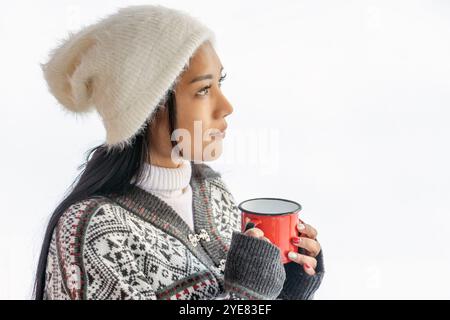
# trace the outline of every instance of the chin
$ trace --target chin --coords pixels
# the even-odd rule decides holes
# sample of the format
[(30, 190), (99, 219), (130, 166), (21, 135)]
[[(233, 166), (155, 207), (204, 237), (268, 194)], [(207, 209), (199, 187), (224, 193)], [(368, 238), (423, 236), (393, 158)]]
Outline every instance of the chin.
[(220, 158), (221, 154), (216, 155), (218, 156), (204, 156), (203, 161), (207, 162), (212, 161), (218, 160)]
[(202, 158), (203, 156), (203, 161), (214, 161), (218, 159), (219, 159), (223, 152), (222, 143), (221, 139), (216, 141), (211, 143), (210, 143), (203, 149), (203, 153)]

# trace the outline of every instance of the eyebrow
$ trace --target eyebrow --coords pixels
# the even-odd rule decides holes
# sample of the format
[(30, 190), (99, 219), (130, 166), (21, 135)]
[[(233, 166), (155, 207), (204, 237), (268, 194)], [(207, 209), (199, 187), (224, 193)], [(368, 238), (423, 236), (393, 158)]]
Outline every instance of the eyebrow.
[[(213, 78), (213, 75), (209, 74), (205, 74), (207, 75), (203, 75), (196, 77), (189, 82), (189, 84), (191, 84), (195, 82)], [(225, 68), (222, 66), (220, 70), (221, 71)]]

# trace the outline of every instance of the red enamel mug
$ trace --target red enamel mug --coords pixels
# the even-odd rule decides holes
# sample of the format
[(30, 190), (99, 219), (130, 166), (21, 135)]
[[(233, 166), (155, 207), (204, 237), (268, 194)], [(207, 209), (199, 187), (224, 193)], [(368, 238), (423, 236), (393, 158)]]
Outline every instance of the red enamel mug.
[(299, 212), (302, 208), (300, 204), (295, 201), (277, 198), (254, 198), (242, 202), (237, 206), (241, 212), (241, 229), (244, 233), (248, 227), (256, 227), (262, 230), (268, 239), (281, 250), (282, 262), (287, 263), (291, 261), (287, 256), (289, 251), (298, 252), (298, 247), (291, 243), (292, 238), (298, 236), (297, 225), (300, 221), (299, 216)]

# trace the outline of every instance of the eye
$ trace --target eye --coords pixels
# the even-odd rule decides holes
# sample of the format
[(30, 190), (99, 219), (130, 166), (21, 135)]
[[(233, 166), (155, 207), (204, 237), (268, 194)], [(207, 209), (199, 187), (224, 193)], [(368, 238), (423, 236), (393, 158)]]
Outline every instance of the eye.
[(226, 78), (227, 74), (225, 73), (224, 75), (220, 77), (219, 82), (219, 83), (224, 82), (222, 81)]
[(226, 77), (227, 74), (225, 73), (224, 75), (220, 77), (219, 82), (219, 86), (220, 88), (223, 81)]
[(199, 95), (203, 96), (207, 94), (206, 90), (209, 90), (211, 87), (211, 85), (209, 85), (205, 87), (198, 91), (198, 93), (204, 93), (206, 94), (201, 94)]
[[(209, 85), (202, 88), (202, 89), (198, 91), (198, 92), (200, 96), (204, 96), (208, 94), (209, 91), (208, 91), (211, 87), (211, 85)], [(219, 82), (219, 86), (220, 88), (223, 81), (226, 77), (227, 74), (225, 73), (224, 75), (220, 77)]]

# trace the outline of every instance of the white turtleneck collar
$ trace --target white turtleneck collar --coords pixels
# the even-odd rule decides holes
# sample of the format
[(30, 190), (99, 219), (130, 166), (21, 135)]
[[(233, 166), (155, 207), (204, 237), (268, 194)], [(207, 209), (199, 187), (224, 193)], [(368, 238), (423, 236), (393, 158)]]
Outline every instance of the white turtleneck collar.
[(144, 190), (157, 196), (170, 205), (181, 217), (187, 224), (192, 231), (194, 231), (194, 227), (192, 201), (192, 189), (190, 185), (192, 170), (190, 161), (182, 159), (179, 168), (169, 168), (152, 165), (148, 163), (144, 163), (144, 171), (141, 181), (137, 181), (137, 186)]
[(171, 198), (183, 195), (189, 185), (192, 172), (190, 161), (182, 158), (179, 168), (169, 168), (152, 165), (146, 162), (144, 165), (143, 179), (137, 183), (138, 186), (148, 192), (154, 193), (166, 198)]

